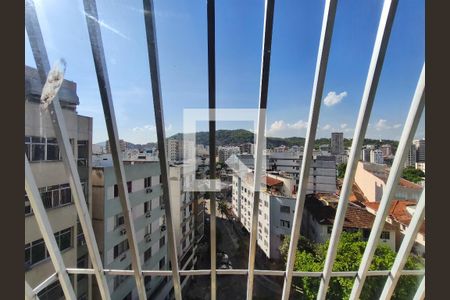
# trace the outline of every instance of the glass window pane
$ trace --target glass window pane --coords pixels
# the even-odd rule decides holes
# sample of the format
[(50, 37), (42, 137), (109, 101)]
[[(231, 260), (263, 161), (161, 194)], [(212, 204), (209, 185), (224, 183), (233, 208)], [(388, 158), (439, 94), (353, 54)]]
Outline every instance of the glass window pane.
[(72, 237), (72, 231), (73, 230), (69, 229), (61, 232), (59, 238), (59, 245), (60, 251), (64, 251), (63, 250), (71, 247)]
[(47, 160), (58, 160), (60, 159), (59, 152), (59, 146), (57, 145), (47, 145)]
[(45, 145), (40, 145), (33, 144), (32, 147), (32, 161), (38, 161), (45, 160)]
[(46, 257), (46, 250), (44, 242), (42, 239), (41, 239), (32, 243), (31, 263), (34, 264), (45, 259)]

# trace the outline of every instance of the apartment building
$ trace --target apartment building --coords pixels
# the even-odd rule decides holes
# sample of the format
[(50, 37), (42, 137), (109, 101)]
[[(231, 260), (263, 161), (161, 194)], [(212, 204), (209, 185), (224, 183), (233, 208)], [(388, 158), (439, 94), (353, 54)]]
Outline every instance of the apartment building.
[[(258, 225), (257, 245), (269, 259), (280, 259), (279, 247), (285, 235), (290, 235), (295, 205), (295, 195), (291, 192), (295, 185), (293, 178), (272, 174), (268, 174), (262, 177), (261, 190), (260, 195)], [(250, 172), (241, 177), (237, 173), (233, 174), (232, 183), (232, 210), (234, 214), (246, 230), (250, 232), (251, 228), (252, 212), (252, 206), (254, 194), (253, 189), (253, 173)]]
[(360, 156), (361, 161), (366, 162), (370, 162), (370, 156), (371, 150), (367, 148), (363, 148), (361, 151), (361, 158)]
[(226, 162), (226, 161), (231, 155), (236, 154), (240, 154), (240, 147), (231, 147), (229, 146), (225, 147), (219, 146), (218, 148), (218, 152), (219, 162), (222, 163)]
[[(139, 252), (143, 269), (156, 270), (163, 270), (168, 269), (169, 259), (167, 253), (167, 236), (164, 206), (162, 202), (163, 193), (160, 178), (160, 164), (156, 161), (124, 161), (124, 166), (129, 196)], [(110, 269), (131, 269), (131, 259), (122, 210), (116, 178), (112, 161), (108, 160), (98, 160), (92, 169), (92, 192), (93, 196), (92, 213), (94, 230), (104, 267)], [(138, 299), (134, 276), (115, 276), (107, 278), (112, 300), (119, 300), (126, 299)], [(147, 294), (152, 299), (165, 299), (169, 295), (171, 288), (168, 279), (161, 277), (147, 277), (145, 279)], [(94, 299), (99, 299), (98, 290), (93, 288)]]
[(254, 154), (254, 144), (252, 143), (244, 143), (239, 146), (240, 149), (240, 153), (250, 154)]
[(413, 144), (416, 146), (417, 156), (417, 162), (425, 162), (425, 139), (422, 139), (418, 140), (414, 140)]
[[(30, 165), (52, 228), (66, 267), (88, 267), (88, 255), (82, 232), (78, 223), (77, 212), (74, 204), (68, 179), (62, 159), (51, 119), (48, 111), (41, 111), (40, 100), (42, 85), (36, 69), (25, 65), (25, 153), (30, 161)], [(76, 108), (79, 103), (76, 83), (65, 79), (58, 94), (74, 156), (77, 160), (78, 170), (89, 210), (91, 210), (91, 178), (92, 118), (76, 114)], [(32, 288), (38, 285), (54, 273), (54, 269), (26, 194), (25, 195), (25, 262), (25, 278)], [(78, 299), (91, 299), (90, 283), (91, 279), (85, 275), (70, 275)], [(43, 289), (38, 295), (40, 299), (64, 299), (63, 293), (58, 281)]]
[[(197, 242), (203, 237), (204, 221), (204, 207), (198, 204), (196, 195), (193, 191), (188, 191), (185, 187), (190, 185), (195, 179), (195, 171), (187, 175), (183, 173), (185, 165), (179, 164), (177, 165), (170, 165), (169, 169), (170, 191), (172, 212), (174, 223), (174, 227), (179, 264), (180, 268), (184, 270), (192, 270), (197, 261)], [(190, 280), (191, 276), (185, 276), (181, 283), (183, 289)]]
[(415, 163), (417, 162), (417, 149), (415, 144), (413, 142), (410, 147), (404, 165), (406, 167), (415, 167)]
[(172, 162), (176, 162), (181, 160), (182, 158), (182, 142), (177, 139), (168, 139), (167, 142), (167, 149), (168, 153), (167, 156), (169, 161)]
[(332, 133), (331, 134), (331, 154), (336, 155), (345, 153), (344, 152), (344, 142), (343, 133), (341, 132), (334, 132)]
[[(310, 169), (310, 176), (309, 176), (307, 193), (318, 193), (316, 192), (332, 193), (336, 193), (336, 160), (334, 155), (317, 155), (313, 157), (312, 165)], [(268, 156), (267, 168), (272, 171), (276, 171), (287, 174), (296, 180), (294, 193), (298, 188), (298, 184), (300, 173), (300, 168), (303, 157), (301, 153), (297, 152), (283, 152), (281, 153), (273, 153)]]
[[(368, 201), (373, 202), (377, 202), (381, 201), (389, 174), (389, 169), (384, 165), (374, 164), (362, 162), (358, 162), (355, 177), (355, 183), (357, 184)], [(394, 198), (399, 199), (411, 199), (417, 202), (420, 197), (423, 187), (419, 185), (402, 178), (401, 177), (395, 191)]]
[(370, 151), (370, 162), (374, 164), (384, 164), (383, 154), (382, 150), (378, 149), (374, 149)]

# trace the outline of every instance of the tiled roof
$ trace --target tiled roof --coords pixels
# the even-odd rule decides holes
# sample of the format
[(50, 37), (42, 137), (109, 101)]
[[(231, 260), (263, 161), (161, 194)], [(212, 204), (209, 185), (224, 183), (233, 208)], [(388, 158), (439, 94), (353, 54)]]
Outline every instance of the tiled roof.
[[(389, 216), (397, 222), (407, 226), (410, 224), (412, 218), (411, 214), (407, 211), (407, 207), (411, 206), (415, 206), (418, 202), (411, 200), (393, 200), (389, 212)], [(364, 204), (368, 207), (376, 211), (378, 211), (379, 206), (380, 202), (365, 202)], [(425, 234), (425, 222), (423, 222), (419, 231), (420, 233)]]
[[(350, 204), (347, 209), (344, 225), (345, 228), (371, 229), (375, 219), (375, 216), (367, 211), (366, 209), (358, 207), (354, 205)], [(334, 221), (336, 211), (333, 207), (325, 205), (320, 201), (314, 197), (309, 196), (306, 200), (305, 205), (306, 208), (320, 224), (327, 225), (332, 225)], [(385, 230), (395, 230), (395, 227), (385, 221)]]
[(263, 176), (262, 180), (263, 184), (265, 182), (267, 186), (272, 187), (270, 186), (283, 185), (283, 181), (270, 177), (266, 176)]

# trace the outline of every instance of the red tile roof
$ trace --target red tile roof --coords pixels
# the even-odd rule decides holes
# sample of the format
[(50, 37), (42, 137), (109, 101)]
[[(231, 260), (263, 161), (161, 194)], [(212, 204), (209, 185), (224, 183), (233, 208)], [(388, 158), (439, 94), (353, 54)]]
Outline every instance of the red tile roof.
[(266, 176), (263, 176), (262, 180), (263, 184), (265, 182), (267, 186), (272, 187), (270, 186), (283, 185), (283, 181), (270, 177)]
[[(418, 202), (411, 200), (393, 200), (389, 212), (389, 216), (397, 222), (407, 226), (410, 224), (412, 218), (411, 214), (407, 210), (407, 206), (415, 206)], [(368, 207), (376, 211), (378, 211), (379, 206), (380, 202), (365, 202), (364, 204)], [(419, 231), (420, 233), (425, 234), (425, 222), (423, 222)]]

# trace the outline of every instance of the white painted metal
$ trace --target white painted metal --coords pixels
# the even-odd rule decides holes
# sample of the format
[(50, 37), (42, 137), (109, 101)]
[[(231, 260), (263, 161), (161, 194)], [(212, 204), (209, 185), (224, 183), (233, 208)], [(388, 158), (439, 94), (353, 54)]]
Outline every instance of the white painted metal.
[(67, 272), (65, 266), (61, 253), (56, 242), (56, 240), (39, 193), (36, 183), (26, 155), (25, 156), (25, 190), (27, 194), (38, 226), (40, 230), (52, 262), (59, 279), (63, 291), (66, 299), (76, 299), (75, 293)]
[(259, 106), (256, 133), (255, 158), (254, 169), (253, 192), (254, 194), (252, 206), (252, 220), (250, 233), (249, 252), (248, 266), (247, 287), (246, 299), (251, 300), (253, 295), (254, 275), (254, 269), (257, 243), (258, 211), (259, 207), (260, 195), (261, 177), (263, 174), (262, 170), (263, 154), (263, 148), (265, 136), (267, 102), (269, 81), (271, 52), (274, 8), (274, 0), (266, 0), (265, 5), (264, 26), (261, 64), (260, 85)]
[(319, 290), (317, 297), (318, 300), (325, 300), (333, 266), (336, 256), (340, 235), (341, 235), (348, 203), (349, 196), (353, 185), (355, 173), (371, 112), (382, 68), (390, 34), (398, 2), (397, 0), (385, 0), (382, 11), (371, 60), (360, 109), (352, 143), (349, 159), (346, 170), (332, 231)]
[[(58, 280), (58, 278), (57, 273), (54, 273), (51, 275), (35, 287), (33, 290), (34, 293), (37, 294), (45, 288), (51, 284)], [(67, 271), (68, 271), (67, 267), (66, 270)]]
[(404, 128), (393, 164), (391, 168), (385, 191), (381, 200), (380, 204), (368, 241), (360, 266), (358, 271), (358, 275), (355, 280), (350, 297), (350, 299), (358, 299), (363, 288), (364, 282), (378, 244), (380, 235), (382, 231), (391, 206), (391, 202), (395, 194), (399, 179), (403, 170), (404, 163), (409, 151), (410, 147), (424, 108), (425, 102), (425, 66), (423, 66), (420, 76)]
[(401, 271), (404, 267), (415, 241), (417, 234), (424, 219), (425, 213), (425, 188), (424, 188), (409, 225), (407, 229), (403, 240), (399, 250), (397, 254), (393, 265), (381, 295), (379, 299), (390, 299), (394, 291), (396, 285), (401, 275)]
[(39, 300), (38, 296), (35, 294), (29, 284), (25, 280), (25, 300)]
[(307, 131), (303, 158), (301, 164), (301, 168), (299, 182), (299, 187), (297, 192), (291, 237), (287, 258), (286, 269), (286, 275), (284, 281), (282, 295), (283, 300), (289, 299), (296, 252), (300, 231), (305, 201), (305, 197), (308, 184), (309, 174), (318, 122), (326, 74), (327, 65), (330, 49), (337, 4), (337, 0), (327, 0), (325, 4), (320, 41), (316, 65), (315, 76), (312, 94), (310, 112), (308, 121), (309, 125)]
[(108, 135), (115, 174), (124, 221), (126, 230), (126, 234), (129, 244), (133, 271), (134, 271), (137, 290), (140, 300), (147, 300), (146, 291), (142, 269), (132, 214), (132, 209), (130, 203), (127, 187), (127, 182), (120, 149), (118, 132), (113, 102), (104, 52), (100, 26), (98, 19), (98, 14), (95, 0), (85, 0), (83, 1), (90, 42), (98, 82)]
[[(81, 227), (84, 234), (87, 248), (93, 266), (96, 271), (95, 274), (97, 280), (100, 293), (103, 299), (110, 300), (110, 295), (106, 279), (103, 273), (103, 266), (96, 241), (89, 212), (72, 149), (68, 135), (65, 121), (59, 101), (57, 93), (49, 107), (51, 117), (59, 147), (63, 160), (66, 174), (68, 174), (71, 190)], [(42, 85), (46, 83), (48, 74), (50, 70), (50, 65), (34, 4), (33, 0), (27, 0), (25, 8), (26, 16), (26, 28)]]
[(419, 286), (413, 299), (414, 300), (421, 300), (425, 299), (425, 277), (423, 277), (421, 282)]

